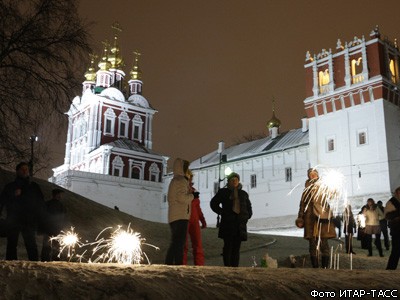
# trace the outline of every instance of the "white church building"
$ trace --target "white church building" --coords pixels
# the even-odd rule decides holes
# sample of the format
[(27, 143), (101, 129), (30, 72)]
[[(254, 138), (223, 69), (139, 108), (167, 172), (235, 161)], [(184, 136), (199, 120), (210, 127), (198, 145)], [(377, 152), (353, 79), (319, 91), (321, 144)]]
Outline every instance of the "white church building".
[[(278, 220), (292, 226), (296, 215), (308, 168), (315, 167), (319, 170), (326, 168), (336, 169), (344, 175), (347, 197), (354, 209), (359, 209), (369, 197), (386, 202), (395, 188), (400, 185), (400, 99), (399, 90), (400, 52), (396, 44), (381, 36), (377, 27), (370, 34), (368, 39), (355, 37), (352, 41), (343, 43), (338, 40), (334, 51), (323, 49), (321, 53), (313, 55), (307, 52), (304, 66), (306, 93), (304, 103), (306, 117), (299, 121), (300, 128), (280, 133), (280, 122), (273, 111), (272, 119), (267, 124), (269, 135), (263, 138), (225, 148), (223, 141), (216, 145), (215, 150), (193, 161), (190, 167), (194, 174), (195, 187), (200, 193), (201, 207), (209, 225), (216, 224), (216, 216), (209, 207), (209, 202), (220, 186), (226, 183), (224, 179), (224, 170), (228, 168), (240, 175), (243, 187), (248, 193), (253, 206), (253, 217), (250, 221), (250, 227), (264, 228)], [(54, 175), (50, 180), (77, 193), (110, 207), (118, 206), (122, 210), (135, 216), (152, 221), (167, 222), (167, 210), (166, 193), (172, 174), (166, 174), (166, 163), (168, 158), (152, 151), (152, 119), (156, 111), (141, 94), (142, 84), (136, 55), (128, 90), (124, 96), (123, 85), (125, 74), (119, 67), (118, 45), (116, 36), (109, 54), (106, 47), (97, 72), (91, 67), (86, 74), (82, 97), (76, 97), (68, 113), (69, 123), (64, 164), (54, 169)]]
[(117, 32), (120, 28), (113, 26), (116, 31), (113, 46), (106, 43), (96, 71), (94, 65), (96, 57), (92, 56), (91, 65), (85, 75), (86, 79), (83, 83), (83, 92), (81, 97), (77, 96), (73, 101), (67, 114), (69, 119), (64, 164), (53, 169), (54, 174), (50, 181), (81, 195), (107, 206), (112, 207), (147, 220), (166, 222), (165, 207), (164, 177), (166, 170), (168, 158), (152, 150), (152, 122), (156, 111), (142, 94), (142, 76), (138, 63), (140, 54), (136, 51), (132, 69), (130, 73), (130, 78), (126, 83), (126, 74), (122, 69), (124, 63), (120, 55)]

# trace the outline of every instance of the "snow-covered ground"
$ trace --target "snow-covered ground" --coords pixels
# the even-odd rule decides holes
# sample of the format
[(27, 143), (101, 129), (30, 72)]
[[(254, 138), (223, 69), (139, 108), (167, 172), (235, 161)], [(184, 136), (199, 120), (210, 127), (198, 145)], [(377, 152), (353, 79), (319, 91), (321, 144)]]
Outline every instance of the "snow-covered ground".
[(251, 230), (248, 232), (259, 234), (270, 235), (289, 236), (298, 237), (302, 237), (303, 235), (303, 230), (299, 229), (295, 227), (291, 227), (287, 228), (274, 228), (262, 230)]

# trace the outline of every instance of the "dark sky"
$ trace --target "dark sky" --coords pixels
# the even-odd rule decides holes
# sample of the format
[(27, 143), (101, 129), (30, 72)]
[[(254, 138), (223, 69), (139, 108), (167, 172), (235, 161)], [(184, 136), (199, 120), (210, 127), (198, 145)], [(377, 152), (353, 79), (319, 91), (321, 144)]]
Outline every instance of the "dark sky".
[[(224, 140), (228, 146), (235, 140), (251, 133), (266, 133), (266, 124), (272, 114), (272, 98), (276, 101), (275, 109), (276, 115), (282, 122), (282, 131), (301, 127), (301, 119), (304, 115), (303, 102), (305, 94), (304, 62), (307, 49), (313, 54), (319, 54), (323, 48), (335, 50), (337, 39), (341, 39), (343, 43), (351, 41), (355, 36), (369, 38), (369, 33), (378, 24), (381, 32), (392, 40), (400, 36), (399, 18), (400, 0), (378, 1), (363, 0), (359, 1), (338, 0), (334, 1), (294, 0), (175, 0), (168, 1), (152, 0), (141, 1), (131, 0), (81, 0), (80, 11), (81, 17), (93, 23), (90, 30), (93, 35), (93, 47), (100, 50), (102, 40), (113, 38), (112, 24), (117, 21), (123, 29), (119, 39), (122, 55), (126, 64), (125, 72), (129, 73), (133, 59), (132, 53), (136, 48), (143, 54), (140, 59), (144, 85), (143, 94), (158, 111), (154, 118), (153, 137), (153, 149), (158, 152), (170, 156), (172, 160), (177, 157), (193, 160), (217, 148), (218, 141)], [(56, 165), (62, 164), (62, 157)]]

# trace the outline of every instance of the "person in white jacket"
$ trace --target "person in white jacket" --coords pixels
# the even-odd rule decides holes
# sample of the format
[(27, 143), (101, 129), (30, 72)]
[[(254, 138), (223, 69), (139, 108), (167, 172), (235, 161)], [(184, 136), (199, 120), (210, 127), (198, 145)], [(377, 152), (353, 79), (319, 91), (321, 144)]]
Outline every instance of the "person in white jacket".
[(174, 175), (169, 185), (167, 199), (168, 197), (168, 220), (171, 230), (171, 242), (165, 260), (165, 264), (170, 265), (183, 265), (183, 253), (191, 210), (191, 202), (194, 198), (193, 191), (189, 184), (188, 178), (189, 170), (189, 162), (183, 159), (177, 158), (174, 163), (173, 170)]
[(368, 249), (368, 256), (372, 256), (372, 235), (375, 235), (375, 245), (379, 252), (380, 257), (383, 257), (383, 254), (381, 242), (381, 230), (380, 226), (379, 219), (384, 217), (384, 216), (380, 209), (377, 208), (377, 206), (372, 198), (367, 199), (367, 209), (364, 213), (365, 218), (366, 222), (365, 229), (365, 236)]

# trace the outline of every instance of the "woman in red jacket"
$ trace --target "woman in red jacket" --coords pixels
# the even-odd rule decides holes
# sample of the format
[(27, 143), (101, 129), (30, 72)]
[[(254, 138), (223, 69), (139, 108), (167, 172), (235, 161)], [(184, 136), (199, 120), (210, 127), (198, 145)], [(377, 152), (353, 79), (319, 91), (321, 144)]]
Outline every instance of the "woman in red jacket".
[[(189, 221), (188, 229), (188, 233), (186, 236), (186, 241), (184, 249), (183, 262), (184, 265), (187, 265), (188, 241), (188, 236), (190, 236), (191, 243), (192, 247), (194, 261), (194, 265), (200, 266), (204, 266), (204, 253), (202, 245), (201, 230), (206, 227), (206, 222), (200, 206), (199, 194), (200, 193), (194, 190), (193, 195), (194, 193), (194, 198), (191, 203), (191, 213)], [(192, 186), (193, 184), (191, 181), (190, 185)], [(200, 222), (201, 224), (201, 229), (200, 227)]]

